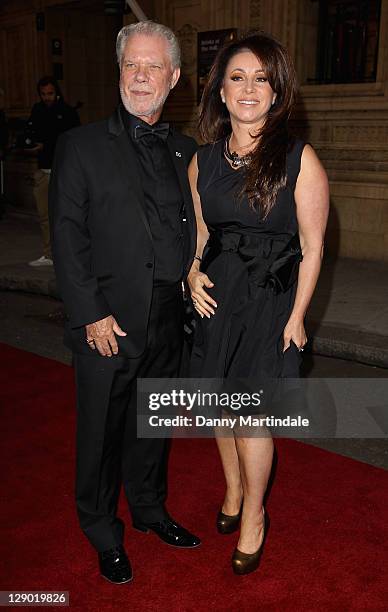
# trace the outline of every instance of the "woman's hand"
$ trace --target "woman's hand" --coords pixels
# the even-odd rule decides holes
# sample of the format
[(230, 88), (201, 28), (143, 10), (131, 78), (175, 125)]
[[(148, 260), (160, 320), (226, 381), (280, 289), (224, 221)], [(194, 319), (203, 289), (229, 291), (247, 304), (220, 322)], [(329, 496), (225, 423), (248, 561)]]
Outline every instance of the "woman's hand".
[(209, 318), (216, 313), (214, 309), (218, 305), (204, 289), (204, 287), (210, 288), (214, 286), (214, 284), (205, 273), (201, 272), (193, 266), (187, 278), (192, 300), (195, 308), (201, 317), (205, 316)]
[(307, 337), (305, 332), (304, 323), (303, 319), (291, 317), (288, 322), (284, 330), (283, 335), (284, 344), (283, 349), (284, 353), (290, 346), (292, 340), (299, 350), (302, 351), (307, 341)]

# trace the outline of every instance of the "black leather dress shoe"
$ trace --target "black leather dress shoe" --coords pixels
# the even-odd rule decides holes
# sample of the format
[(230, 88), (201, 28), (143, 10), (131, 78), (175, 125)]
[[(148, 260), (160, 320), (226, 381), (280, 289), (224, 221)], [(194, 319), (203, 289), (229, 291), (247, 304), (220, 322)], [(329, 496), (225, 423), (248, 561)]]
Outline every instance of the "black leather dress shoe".
[(139, 531), (146, 533), (152, 531), (162, 540), (168, 544), (176, 547), (185, 548), (191, 548), (199, 546), (201, 543), (200, 539), (175, 522), (170, 518), (166, 518), (161, 521), (153, 523), (146, 523), (134, 522), (133, 527)]
[(101, 575), (110, 582), (117, 584), (122, 584), (131, 581), (133, 577), (132, 569), (129, 561), (123, 546), (120, 545), (99, 553), (98, 554)]

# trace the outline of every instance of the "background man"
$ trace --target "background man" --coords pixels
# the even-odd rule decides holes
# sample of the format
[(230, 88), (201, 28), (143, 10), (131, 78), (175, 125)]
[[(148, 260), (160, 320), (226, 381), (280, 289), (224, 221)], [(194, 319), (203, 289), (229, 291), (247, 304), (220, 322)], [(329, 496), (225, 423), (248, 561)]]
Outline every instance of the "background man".
[(135, 527), (144, 532), (152, 530), (166, 543), (180, 547), (195, 547), (201, 541), (171, 519), (165, 508), (167, 453), (166, 440), (138, 439), (136, 433), (136, 377), (177, 377), (182, 346), (183, 314), (181, 282), (193, 258), (195, 245), (195, 222), (186, 168), (196, 149), (195, 141), (174, 131), (167, 123), (158, 123), (165, 100), (180, 76), (180, 50), (173, 32), (160, 24), (141, 22), (123, 28), (118, 35), (117, 46), (122, 104), (110, 119), (63, 134), (58, 145), (50, 190), (54, 261), (59, 285), (68, 316), (67, 341), (74, 349), (78, 402), (76, 499), (81, 528), (99, 553), (101, 575), (114, 583), (126, 582), (132, 578), (132, 571), (122, 544), (124, 528), (122, 521), (116, 516), (119, 491), (123, 483)]
[(43, 241), (43, 255), (28, 264), (35, 267), (52, 265), (48, 211), (48, 190), (50, 175), (56, 143), (60, 134), (80, 124), (79, 118), (76, 110), (64, 102), (62, 94), (58, 84), (52, 77), (47, 76), (40, 79), (36, 87), (41, 101), (33, 106), (27, 126), (27, 149), (29, 154), (38, 155), (38, 169), (34, 175), (34, 187), (33, 191), (38, 212)]
[(8, 143), (9, 135), (8, 125), (6, 116), (5, 111), (5, 95), (4, 90), (0, 87), (0, 220), (4, 214), (5, 208), (4, 183), (4, 162)]

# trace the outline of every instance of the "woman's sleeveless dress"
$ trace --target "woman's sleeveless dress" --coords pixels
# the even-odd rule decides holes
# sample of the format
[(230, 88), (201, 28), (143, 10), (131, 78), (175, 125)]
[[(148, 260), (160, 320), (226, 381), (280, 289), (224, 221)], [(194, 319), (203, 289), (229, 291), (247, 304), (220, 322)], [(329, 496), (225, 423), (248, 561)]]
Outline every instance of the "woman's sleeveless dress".
[[(201, 199), (203, 217), (211, 236), (205, 250), (201, 268), (215, 285), (212, 289), (204, 289), (214, 298), (218, 305), (210, 319), (196, 316), (196, 328), (191, 358), (191, 377), (202, 378), (246, 378), (262, 376), (273, 378), (298, 377), (301, 358), (297, 348), (292, 342), (289, 349), (283, 354), (283, 332), (293, 307), (296, 287), (296, 283), (284, 291), (275, 291), (270, 283), (264, 282), (266, 266), (298, 232), (294, 194), (304, 143), (295, 139), (290, 146), (287, 155), (287, 185), (279, 191), (275, 205), (265, 220), (260, 220), (259, 215), (250, 207), (246, 196), (240, 198), (244, 169), (234, 170), (223, 155), (224, 139), (214, 144), (200, 147), (197, 155), (199, 172), (197, 186)], [(212, 247), (216, 241), (217, 249)]]

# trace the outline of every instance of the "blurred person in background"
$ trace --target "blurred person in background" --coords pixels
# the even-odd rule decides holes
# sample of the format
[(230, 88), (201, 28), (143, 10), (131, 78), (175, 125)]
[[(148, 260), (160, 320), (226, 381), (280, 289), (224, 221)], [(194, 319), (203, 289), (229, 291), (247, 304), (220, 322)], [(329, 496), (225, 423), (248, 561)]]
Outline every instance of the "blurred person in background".
[(52, 164), (57, 140), (60, 134), (79, 125), (80, 121), (77, 111), (65, 102), (57, 81), (52, 76), (44, 76), (38, 82), (36, 87), (41, 101), (33, 106), (25, 134), (25, 152), (38, 157), (38, 169), (34, 175), (34, 186), (33, 191), (38, 212), (43, 241), (43, 254), (38, 259), (28, 262), (32, 267), (53, 266), (51, 250), (48, 211), (48, 189)]
[(0, 88), (0, 157), (3, 158), (4, 156), (8, 141), (8, 126), (5, 111), (5, 95), (4, 90)]
[(7, 120), (4, 107), (5, 107), (5, 95), (4, 90), (0, 88), (0, 219), (3, 215), (5, 206), (4, 189), (4, 162), (6, 150), (7, 149), (9, 133)]

